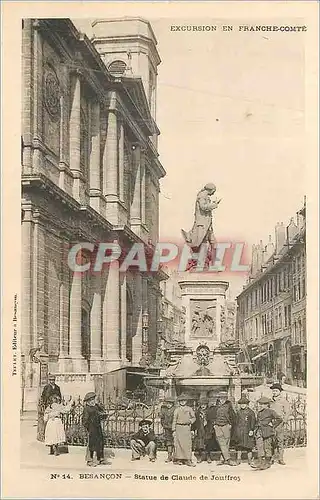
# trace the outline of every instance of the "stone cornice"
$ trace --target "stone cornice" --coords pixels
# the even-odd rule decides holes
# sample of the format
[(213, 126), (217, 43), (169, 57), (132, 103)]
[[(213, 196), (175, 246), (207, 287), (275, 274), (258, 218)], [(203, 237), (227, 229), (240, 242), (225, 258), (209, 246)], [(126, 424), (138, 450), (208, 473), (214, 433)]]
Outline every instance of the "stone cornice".
[(51, 195), (55, 198), (59, 199), (62, 203), (67, 205), (70, 209), (75, 210), (79, 210), (80, 205), (74, 198), (64, 191), (58, 186), (44, 175), (42, 174), (36, 174), (32, 175), (22, 175), (21, 183), (23, 189), (33, 188), (44, 189)]
[[(79, 221), (88, 222), (91, 227), (100, 227), (102, 231), (112, 232), (113, 228), (112, 224), (106, 219), (103, 217), (91, 207), (87, 205), (82, 205), (71, 196), (56, 185), (50, 180), (41, 174), (38, 175), (22, 175), (22, 186), (23, 190), (37, 190), (44, 191), (51, 197), (56, 200), (70, 212), (79, 215)], [(60, 218), (55, 217), (59, 222), (60, 225)], [(43, 215), (46, 211), (42, 209)], [(49, 216), (50, 212), (47, 212), (47, 216)]]

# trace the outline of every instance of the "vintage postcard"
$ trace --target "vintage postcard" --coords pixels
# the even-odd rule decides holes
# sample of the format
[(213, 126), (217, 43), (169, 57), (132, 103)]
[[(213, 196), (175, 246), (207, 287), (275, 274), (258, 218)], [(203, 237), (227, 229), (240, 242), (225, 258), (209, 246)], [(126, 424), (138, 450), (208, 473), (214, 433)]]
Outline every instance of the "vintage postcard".
[(6, 2), (2, 3), (3, 22), (2, 167), (3, 260), (2, 389), (2, 498), (168, 498), (277, 499), (318, 498), (318, 222), (318, 2)]

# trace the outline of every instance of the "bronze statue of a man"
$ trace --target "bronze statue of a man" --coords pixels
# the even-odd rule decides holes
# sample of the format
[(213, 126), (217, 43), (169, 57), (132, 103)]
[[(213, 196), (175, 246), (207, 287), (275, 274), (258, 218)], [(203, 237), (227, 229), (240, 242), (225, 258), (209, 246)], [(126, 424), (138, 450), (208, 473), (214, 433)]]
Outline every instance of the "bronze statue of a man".
[(207, 183), (204, 187), (197, 195), (194, 215), (195, 219), (191, 231), (187, 232), (183, 230), (181, 231), (186, 242), (192, 249), (196, 249), (200, 247), (202, 243), (214, 244), (214, 238), (212, 220), (212, 211), (217, 208), (221, 200), (211, 200), (210, 197), (214, 195), (216, 191), (216, 186), (211, 183)]

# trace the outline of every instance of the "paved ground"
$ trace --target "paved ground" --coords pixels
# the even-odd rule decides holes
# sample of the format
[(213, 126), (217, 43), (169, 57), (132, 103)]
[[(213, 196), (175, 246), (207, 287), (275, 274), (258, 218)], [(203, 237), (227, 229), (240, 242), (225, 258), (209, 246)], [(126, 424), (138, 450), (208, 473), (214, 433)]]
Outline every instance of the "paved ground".
[(244, 463), (236, 467), (218, 466), (214, 463), (197, 464), (194, 468), (164, 463), (166, 454), (160, 451), (156, 462), (152, 463), (146, 458), (140, 461), (131, 462), (130, 450), (117, 449), (111, 466), (86, 467), (84, 447), (69, 447), (69, 455), (49, 456), (47, 446), (36, 441), (36, 427), (33, 420), (23, 420), (21, 426), (21, 467), (19, 472), (13, 468), (7, 472), (7, 483), (2, 498), (79, 498), (156, 499), (174, 498), (181, 499), (201, 498), (206, 499), (219, 498), (256, 500), (261, 499), (277, 499), (281, 498), (300, 499), (317, 498), (317, 472), (316, 465), (306, 461), (306, 450), (302, 448), (286, 450), (286, 466), (275, 465), (264, 471), (256, 471)]
[[(150, 463), (147, 456), (139, 461), (132, 462), (130, 450), (124, 449), (120, 449), (114, 450), (115, 456), (112, 460), (112, 466), (101, 466), (94, 468), (87, 467), (85, 461), (85, 447), (73, 446), (69, 446), (69, 454), (63, 455), (57, 457), (48, 455), (48, 447), (36, 440), (36, 427), (33, 421), (23, 421), (21, 428), (21, 436), (22, 440), (21, 453), (21, 457), (22, 467), (48, 469), (58, 469), (90, 472), (121, 471), (139, 472), (148, 470), (156, 472), (160, 470), (164, 473), (185, 474), (216, 472), (220, 474), (238, 474), (240, 471), (244, 473), (257, 473), (245, 462), (236, 467), (224, 466), (217, 466), (215, 462), (211, 464), (203, 463), (193, 467), (180, 466), (165, 463), (166, 452), (159, 452), (156, 463)], [(275, 464), (272, 468), (273, 471), (283, 474), (285, 470), (289, 471), (300, 470), (303, 466), (305, 459), (305, 448), (298, 448), (286, 450), (286, 467)], [(270, 471), (263, 471), (264, 474)]]

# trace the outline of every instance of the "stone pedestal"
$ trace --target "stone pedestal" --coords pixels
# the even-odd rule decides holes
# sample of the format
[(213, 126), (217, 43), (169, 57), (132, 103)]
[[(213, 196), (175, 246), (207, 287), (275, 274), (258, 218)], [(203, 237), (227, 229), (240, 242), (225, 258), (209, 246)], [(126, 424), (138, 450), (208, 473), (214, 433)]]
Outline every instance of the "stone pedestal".
[(221, 311), (226, 299), (226, 292), (229, 286), (228, 282), (219, 280), (215, 280), (209, 275), (193, 273), (188, 273), (185, 279), (181, 279), (179, 282), (182, 294), (182, 303), (186, 310), (185, 345), (195, 350), (197, 346), (201, 343), (207, 344), (211, 351), (218, 347), (221, 339)]

